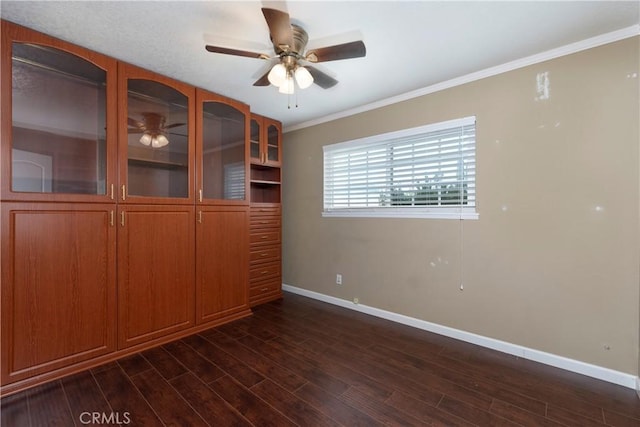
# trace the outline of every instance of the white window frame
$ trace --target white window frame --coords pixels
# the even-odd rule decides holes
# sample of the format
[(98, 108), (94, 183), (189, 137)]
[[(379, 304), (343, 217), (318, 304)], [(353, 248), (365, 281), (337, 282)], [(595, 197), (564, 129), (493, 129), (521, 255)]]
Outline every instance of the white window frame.
[[(467, 163), (470, 158), (468, 145), (464, 146), (466, 151), (462, 155), (462, 147), (459, 161), (464, 163), (468, 170), (463, 173), (471, 178), (458, 180), (468, 186), (469, 191), (465, 190), (465, 196), (469, 194), (464, 203), (448, 206), (440, 204), (431, 206), (415, 205), (415, 197), (409, 206), (402, 206), (394, 205), (357, 207), (347, 206), (331, 206), (335, 194), (331, 191), (332, 185), (331, 171), (335, 155), (349, 151), (353, 153), (364, 153), (368, 151), (364, 148), (383, 147), (393, 150), (393, 144), (402, 141), (407, 145), (407, 140), (414, 137), (419, 138), (423, 136), (429, 138), (429, 134), (473, 125), (475, 130), (475, 116), (466, 117), (388, 133), (323, 146), (324, 161), (323, 170), (324, 174), (323, 203), (322, 217), (351, 217), (408, 218), (463, 219), (478, 219), (475, 180), (476, 148), (475, 136), (472, 145), (472, 161)], [(384, 165), (391, 169), (398, 168), (392, 160)], [(445, 184), (450, 181), (442, 180)], [(402, 192), (403, 195), (412, 194)], [(419, 168), (422, 165), (415, 163)], [(438, 192), (439, 198), (442, 193)]]

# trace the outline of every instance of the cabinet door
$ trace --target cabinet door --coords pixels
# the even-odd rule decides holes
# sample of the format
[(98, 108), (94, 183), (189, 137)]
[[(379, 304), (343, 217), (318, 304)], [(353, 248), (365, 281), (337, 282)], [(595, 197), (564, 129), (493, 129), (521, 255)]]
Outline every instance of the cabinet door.
[(203, 203), (248, 204), (247, 190), (248, 186), (248, 151), (247, 142), (249, 130), (249, 106), (221, 96), (198, 90), (197, 95), (197, 100), (196, 153), (198, 202)]
[(249, 228), (249, 212), (248, 207), (199, 207), (198, 213), (197, 236), (197, 290), (197, 300), (196, 315), (198, 323), (202, 323), (232, 314), (248, 310)]
[(265, 164), (271, 166), (281, 166), (281, 127), (280, 123), (270, 119), (265, 118), (263, 127), (265, 128), (263, 151), (264, 151)]
[(249, 140), (250, 150), (250, 158), (252, 164), (277, 167), (281, 166), (281, 124), (274, 120), (258, 115), (252, 114), (250, 124), (250, 136)]
[(2, 384), (6, 384), (108, 353), (115, 350), (116, 303), (114, 206), (107, 204), (57, 204), (3, 203), (1, 219), (2, 223), (2, 283), (1, 287), (2, 303)]
[(120, 178), (118, 192), (120, 201), (124, 203), (155, 204), (190, 204), (194, 202), (195, 114), (195, 88), (185, 84), (127, 64), (119, 63), (118, 83), (119, 103), (119, 162)]
[(175, 206), (132, 205), (119, 207), (118, 218), (118, 289), (119, 347), (123, 348), (140, 343), (190, 327), (194, 324), (195, 234), (194, 207), (190, 206)]
[(116, 175), (116, 64), (115, 60), (2, 20), (1, 84), (2, 99), (1, 148), (1, 191), (3, 200), (53, 201), (112, 202)]

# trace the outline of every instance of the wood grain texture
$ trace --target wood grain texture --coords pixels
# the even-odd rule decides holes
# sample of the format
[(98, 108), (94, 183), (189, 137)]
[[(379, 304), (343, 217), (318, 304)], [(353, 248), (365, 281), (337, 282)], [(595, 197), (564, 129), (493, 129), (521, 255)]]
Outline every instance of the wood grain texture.
[(115, 349), (116, 290), (115, 285), (115, 227), (110, 225), (110, 214), (115, 207), (105, 204), (78, 205), (64, 204), (2, 203), (2, 380), (4, 384), (107, 353)]
[(197, 323), (204, 323), (236, 312), (249, 311), (248, 288), (248, 270), (249, 234), (248, 230), (249, 218), (249, 210), (247, 206), (231, 207), (198, 206), (199, 218), (196, 230), (197, 259), (196, 266), (196, 291), (197, 295), (196, 318)]
[(119, 349), (143, 342), (184, 329), (194, 325), (195, 265), (195, 212), (193, 206), (181, 206), (132, 205), (119, 207), (118, 244), (118, 281)]
[(640, 425), (640, 402), (634, 391), (576, 374), (546, 366), (294, 295), (286, 294), (284, 299), (256, 307), (253, 316), (211, 329), (151, 351), (1, 399), (3, 426), (78, 425), (78, 412), (85, 407), (103, 411), (105, 403), (115, 413), (129, 412), (133, 425), (288, 426), (340, 425), (345, 426), (405, 425), (410, 426), (635, 426)]

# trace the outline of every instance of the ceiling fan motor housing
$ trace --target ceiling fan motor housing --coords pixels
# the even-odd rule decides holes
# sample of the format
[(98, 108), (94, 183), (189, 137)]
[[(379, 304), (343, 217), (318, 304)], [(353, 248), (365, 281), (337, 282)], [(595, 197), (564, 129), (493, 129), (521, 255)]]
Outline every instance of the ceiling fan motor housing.
[(305, 48), (308, 42), (308, 34), (304, 29), (297, 25), (291, 24), (292, 33), (293, 37), (293, 46), (281, 45), (276, 45), (274, 42), (274, 49), (276, 53), (281, 56), (286, 55), (291, 55), (299, 59), (301, 58)]

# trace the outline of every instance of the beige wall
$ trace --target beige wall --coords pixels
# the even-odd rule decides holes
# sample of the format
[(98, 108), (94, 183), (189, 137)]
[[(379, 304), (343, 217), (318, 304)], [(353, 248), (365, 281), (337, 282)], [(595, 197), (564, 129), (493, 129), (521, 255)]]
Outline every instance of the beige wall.
[[(488, 78), (393, 105), (284, 134), (283, 253), (283, 283), (349, 300), (358, 297), (360, 303), (424, 320), (636, 375), (639, 368), (640, 243), (639, 112), (638, 77), (639, 41), (636, 37)], [(386, 219), (322, 218), (322, 145), (472, 115), (477, 117), (477, 192), (480, 220)], [(550, 98), (536, 101), (536, 75), (548, 71)], [(343, 274), (344, 285), (335, 285), (335, 273)], [(464, 290), (459, 289), (462, 277)]]

